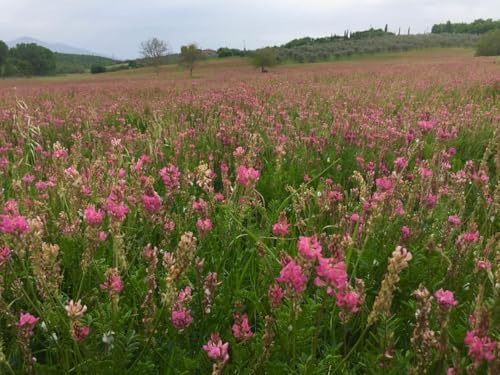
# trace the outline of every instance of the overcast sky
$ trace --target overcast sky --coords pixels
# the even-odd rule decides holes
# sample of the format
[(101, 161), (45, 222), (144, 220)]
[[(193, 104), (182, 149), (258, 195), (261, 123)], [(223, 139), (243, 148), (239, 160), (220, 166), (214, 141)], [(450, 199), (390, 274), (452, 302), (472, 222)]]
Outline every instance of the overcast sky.
[(140, 42), (153, 36), (166, 40), (174, 52), (178, 51), (181, 45), (195, 41), (203, 48), (233, 47), (254, 49), (262, 46), (282, 44), (291, 39), (303, 36), (324, 36), (332, 34), (342, 34), (346, 28), (355, 31), (371, 27), (382, 28), (387, 22), (389, 30), (396, 31), (400, 26), (404, 31), (410, 26), (412, 33), (429, 31), (433, 24), (444, 22), (449, 19), (455, 22), (463, 21), (470, 22), (477, 18), (500, 18), (500, 0), (285, 0), (104, 0), (0, 0), (0, 38), (7, 41), (23, 36), (28, 36), (48, 42), (59, 42), (107, 55), (113, 55), (118, 58), (130, 58), (138, 56)]

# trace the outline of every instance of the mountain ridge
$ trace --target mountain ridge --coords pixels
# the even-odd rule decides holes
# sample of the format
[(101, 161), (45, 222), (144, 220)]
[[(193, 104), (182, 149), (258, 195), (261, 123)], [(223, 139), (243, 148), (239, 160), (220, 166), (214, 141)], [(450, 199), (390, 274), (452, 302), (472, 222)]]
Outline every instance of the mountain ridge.
[(67, 54), (86, 55), (95, 56), (110, 57), (105, 55), (96, 53), (89, 50), (77, 47), (72, 46), (64, 43), (58, 42), (48, 42), (44, 41), (28, 36), (23, 36), (6, 42), (9, 48), (14, 48), (17, 44), (28, 43), (34, 43), (43, 47), (47, 48), (53, 52), (63, 53)]

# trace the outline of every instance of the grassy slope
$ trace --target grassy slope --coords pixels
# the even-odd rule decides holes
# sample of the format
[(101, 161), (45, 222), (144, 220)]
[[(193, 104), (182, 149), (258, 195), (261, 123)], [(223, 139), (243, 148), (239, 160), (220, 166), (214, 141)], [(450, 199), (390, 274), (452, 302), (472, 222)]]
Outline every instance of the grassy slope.
[[(56, 82), (85, 81), (112, 81), (124, 79), (129, 80), (140, 80), (147, 79), (191, 81), (200, 78), (219, 80), (234, 75), (228, 73), (235, 73), (240, 77), (259, 73), (251, 64), (249, 59), (241, 57), (230, 57), (228, 58), (207, 60), (199, 63), (195, 68), (192, 80), (188, 72), (180, 66), (171, 64), (161, 66), (158, 71), (154, 68), (150, 67), (111, 72), (94, 75), (88, 73), (72, 74), (65, 76), (20, 78), (0, 80), (0, 87), (3, 83), (7, 85), (14, 82), (18, 85), (24, 82), (28, 84), (32, 81)], [(325, 66), (334, 66), (340, 69), (355, 66), (363, 66), (369, 62), (386, 63), (397, 62), (403, 64), (421, 62), (432, 60), (437, 62), (442, 61), (468, 59), (474, 55), (474, 50), (469, 48), (431, 48), (404, 52), (381, 53), (365, 55), (353, 55), (348, 58), (315, 63), (298, 63), (290, 61), (270, 69), (269, 77), (276, 74), (287, 74), (289, 70), (312, 69), (320, 69)]]
[(98, 64), (106, 66), (115, 64), (118, 62), (113, 59), (105, 57), (88, 55), (71, 54), (59, 53), (55, 53), (56, 63), (56, 67), (57, 73), (82, 73), (88, 71), (93, 64)]

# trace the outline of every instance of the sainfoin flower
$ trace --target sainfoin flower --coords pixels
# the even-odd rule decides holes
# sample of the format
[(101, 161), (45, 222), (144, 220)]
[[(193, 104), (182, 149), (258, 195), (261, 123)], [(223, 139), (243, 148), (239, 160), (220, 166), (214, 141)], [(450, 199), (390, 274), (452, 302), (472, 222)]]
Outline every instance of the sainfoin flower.
[(409, 227), (405, 226), (404, 225), (401, 229), (401, 234), (404, 240), (410, 239), (409, 238), (411, 233)]
[(78, 319), (82, 317), (86, 311), (87, 310), (87, 306), (81, 304), (81, 300), (79, 300), (75, 303), (72, 299), (65, 307), (67, 314), (70, 319)]
[(299, 253), (306, 259), (311, 260), (320, 257), (322, 249), (317, 237), (318, 236), (314, 236), (310, 237), (300, 236), (297, 245)]
[(180, 180), (181, 174), (179, 170), (176, 166), (172, 164), (168, 164), (168, 165), (160, 170), (159, 174), (162, 178), (164, 184), (167, 189), (169, 189), (169, 193), (178, 190), (180, 186)]
[(218, 333), (213, 333), (210, 338), (207, 344), (203, 345), (203, 349), (207, 354), (209, 358), (215, 361), (224, 364), (229, 360), (228, 348), (229, 350), (229, 343), (223, 343)]
[(452, 291), (445, 290), (441, 288), (434, 293), (434, 296), (439, 305), (446, 306), (453, 306), (457, 305), (458, 302), (454, 299), (454, 295)]
[(96, 210), (94, 206), (92, 205), (91, 205), (84, 210), (84, 219), (86, 223), (90, 225), (97, 226), (101, 224), (104, 218), (105, 214), (102, 210)]
[(100, 284), (100, 289), (107, 290), (110, 296), (115, 296), (119, 294), (123, 291), (123, 284), (119, 274), (117, 270), (113, 268), (109, 268), (105, 274), (106, 278), (104, 283)]
[(213, 227), (212, 221), (208, 218), (204, 219), (199, 218), (201, 219), (198, 219), (196, 224), (199, 231), (205, 233), (210, 231)]
[(338, 290), (342, 290), (346, 288), (348, 278), (347, 273), (345, 269), (345, 265), (343, 261), (339, 262), (335, 262), (332, 258), (326, 258), (320, 257), (318, 260), (318, 265), (316, 268), (316, 272), (317, 276), (314, 280), (314, 284), (319, 287), (327, 287), (327, 294), (333, 294), (333, 288)]
[(459, 217), (455, 215), (450, 215), (448, 218), (448, 222), (449, 224), (457, 226), (461, 224), (461, 221)]
[(279, 217), (277, 223), (273, 224), (272, 227), (272, 231), (274, 235), (280, 237), (284, 237), (288, 235), (289, 231), (289, 229), (291, 225), (287, 223), (287, 219), (285, 214), (283, 212)]
[(473, 360), (479, 362), (483, 360), (489, 361), (493, 361), (495, 358), (495, 351), (498, 343), (487, 336), (479, 337), (475, 331), (468, 331), (465, 336), (464, 342), (469, 348), (468, 354)]
[(241, 341), (245, 341), (249, 339), (249, 338), (253, 336), (253, 332), (251, 330), (248, 320), (247, 314), (240, 315), (240, 313), (236, 313), (234, 317), (234, 322), (232, 326), (232, 333), (236, 340)]
[(260, 172), (257, 170), (251, 167), (246, 167), (242, 165), (237, 168), (237, 176), (236, 180), (238, 184), (244, 187), (247, 187), (257, 182), (260, 176)]
[(281, 288), (278, 284), (271, 284), (268, 290), (268, 297), (270, 301), (271, 305), (271, 307), (275, 308), (279, 306), (284, 296), (283, 290)]
[(177, 299), (172, 309), (171, 316), (171, 321), (175, 328), (182, 331), (183, 330), (192, 324), (193, 320), (191, 313), (191, 310), (186, 306), (191, 300), (191, 289), (189, 286), (179, 292)]
[(5, 245), (1, 247), (0, 248), (0, 267), (7, 262), (8, 262), (11, 256), (11, 251), (9, 247)]
[(141, 200), (143, 205), (147, 212), (152, 214), (158, 212), (161, 208), (162, 202), (161, 198), (156, 191), (151, 191), (142, 195)]
[(35, 326), (39, 319), (40, 318), (36, 317), (29, 313), (21, 313), (20, 316), (17, 326), (21, 328), (31, 327), (32, 328)]
[(305, 288), (305, 284), (307, 280), (302, 271), (302, 269), (294, 260), (290, 260), (285, 264), (281, 270), (279, 277), (276, 279), (278, 282), (286, 284), (287, 288), (293, 292), (298, 293), (302, 293)]
[(16, 215), (0, 215), (0, 233), (13, 234), (17, 234), (17, 235), (25, 233), (29, 230), (29, 225), (27, 219), (17, 213)]
[(345, 292), (341, 291), (335, 294), (336, 302), (337, 306), (345, 309), (353, 313), (357, 312), (359, 309), (360, 296), (358, 292), (352, 291)]
[(376, 181), (376, 186), (383, 191), (387, 192), (391, 192), (393, 189), (393, 184), (390, 178), (377, 178)]

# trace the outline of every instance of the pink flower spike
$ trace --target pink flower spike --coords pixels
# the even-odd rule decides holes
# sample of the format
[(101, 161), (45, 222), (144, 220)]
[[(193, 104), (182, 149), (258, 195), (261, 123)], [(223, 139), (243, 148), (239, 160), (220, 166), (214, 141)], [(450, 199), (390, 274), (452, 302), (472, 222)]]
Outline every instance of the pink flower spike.
[(320, 257), (322, 249), (320, 244), (316, 235), (311, 237), (300, 236), (297, 245), (300, 254), (306, 259), (311, 260)]
[(229, 350), (229, 343), (223, 343), (218, 333), (213, 333), (210, 338), (207, 344), (203, 345), (203, 349), (207, 354), (209, 358), (213, 360), (222, 364), (225, 364), (229, 359), (228, 348)]
[(454, 299), (454, 295), (453, 292), (445, 290), (441, 288), (434, 293), (434, 296), (439, 305), (444, 306), (455, 306), (459, 303)]
[(8, 262), (11, 257), (11, 251), (7, 245), (0, 247), (0, 267), (4, 264)]

